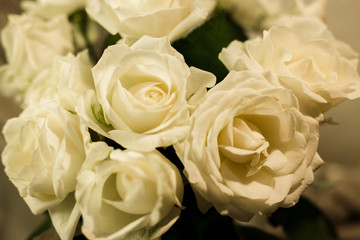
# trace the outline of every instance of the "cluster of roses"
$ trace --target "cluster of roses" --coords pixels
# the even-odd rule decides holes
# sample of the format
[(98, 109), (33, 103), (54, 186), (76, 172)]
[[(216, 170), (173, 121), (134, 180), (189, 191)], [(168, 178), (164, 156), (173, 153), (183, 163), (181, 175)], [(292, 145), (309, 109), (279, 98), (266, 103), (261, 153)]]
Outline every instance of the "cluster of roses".
[[(323, 119), (323, 112), (344, 100), (360, 97), (360, 80), (357, 70), (357, 54), (347, 45), (335, 39), (321, 20), (325, 1), (282, 0), (274, 1), (189, 0), (155, 1), (111, 0), (43, 1), (23, 1), (24, 15), (11, 15), (1, 37), (8, 63), (0, 67), (0, 90), (16, 99), (25, 108), (19, 117), (8, 120), (3, 131), (7, 144), (2, 154), (2, 160), (7, 174), (35, 215), (48, 210), (56, 230), (62, 239), (72, 239), (81, 216), (83, 234), (90, 239), (157, 238), (166, 232), (180, 216), (184, 190), (182, 178), (178, 168), (156, 149), (173, 146), (184, 167), (184, 173), (196, 194), (199, 208), (204, 211), (213, 206), (220, 213), (241, 221), (247, 221), (256, 213), (268, 214), (280, 207), (289, 207), (295, 204), (303, 191), (314, 179), (313, 171), (324, 162), (317, 153), (319, 124)], [(182, 55), (173, 48), (171, 44), (205, 22), (217, 6), (228, 11), (253, 38), (244, 42), (235, 40), (219, 53), (219, 58), (230, 72), (225, 79), (216, 79), (212, 73), (187, 65)], [(120, 33), (122, 39), (116, 44), (108, 47), (94, 66), (86, 50), (75, 53), (73, 29), (66, 16), (80, 8), (85, 8), (90, 17), (112, 34)], [(109, 139), (122, 148), (108, 146)], [(256, 35), (261, 29), (268, 29), (260, 36)]]

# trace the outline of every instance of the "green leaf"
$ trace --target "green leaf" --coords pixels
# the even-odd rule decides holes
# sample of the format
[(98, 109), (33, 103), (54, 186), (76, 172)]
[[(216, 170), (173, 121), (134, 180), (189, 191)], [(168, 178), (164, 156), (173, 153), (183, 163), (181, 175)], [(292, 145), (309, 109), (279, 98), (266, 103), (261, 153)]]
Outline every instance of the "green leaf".
[(276, 226), (281, 225), (290, 240), (337, 240), (338, 238), (335, 228), (327, 218), (317, 207), (307, 200), (301, 197), (299, 201), (295, 206), (291, 208), (282, 208), (278, 209), (275, 213), (273, 213), (270, 219), (271, 223)]
[(93, 115), (98, 122), (99, 123), (105, 127), (110, 128), (111, 128), (111, 125), (106, 123), (104, 114), (103, 109), (101, 104), (97, 103), (93, 103), (92, 105), (91, 103), (91, 108)]
[(106, 38), (103, 45), (103, 50), (104, 50), (109, 46), (116, 44), (121, 38), (120, 34), (114, 34), (116, 35), (109, 34)]
[(98, 59), (98, 57), (94, 48), (94, 47), (89, 38), (89, 25), (91, 20), (90, 19), (87, 14), (85, 9), (81, 9), (73, 13), (69, 16), (69, 21), (73, 24), (74, 28), (78, 30), (81, 34), (88, 50), (89, 51), (89, 55), (91, 59), (94, 63), (96, 63)]
[(179, 51), (184, 57), (187, 64), (198, 68), (212, 72), (217, 78), (217, 82), (219, 82), (228, 74), (228, 70), (226, 68), (218, 58), (219, 53), (221, 52), (222, 48), (226, 47), (235, 39), (242, 41), (246, 40), (246, 37), (242, 29), (232, 21), (230, 17), (223, 11), (219, 11), (215, 13), (213, 17), (206, 22), (200, 27), (196, 29), (184, 39), (181, 39), (173, 43), (173, 47)]

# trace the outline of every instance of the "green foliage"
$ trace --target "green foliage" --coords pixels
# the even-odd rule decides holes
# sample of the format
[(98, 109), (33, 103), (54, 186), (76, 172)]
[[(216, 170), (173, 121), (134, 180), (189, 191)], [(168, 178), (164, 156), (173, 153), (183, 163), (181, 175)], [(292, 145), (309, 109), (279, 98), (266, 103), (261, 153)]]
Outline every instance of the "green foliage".
[(103, 126), (109, 128), (111, 128), (111, 125), (106, 123), (104, 114), (103, 109), (101, 105), (102, 104), (97, 103), (93, 103), (92, 105), (91, 103), (91, 108), (93, 115), (98, 122), (99, 123)]
[(173, 43), (173, 47), (179, 51), (184, 57), (187, 64), (213, 73), (217, 78), (217, 82), (220, 82), (228, 74), (228, 70), (226, 68), (218, 58), (218, 54), (221, 52), (222, 48), (226, 47), (235, 39), (242, 41), (246, 40), (246, 37), (242, 29), (232, 21), (226, 13), (222, 11), (217, 11), (213, 17), (200, 27), (196, 29), (184, 39), (181, 39)]
[[(162, 236), (161, 240), (179, 240), (183, 239), (192, 240), (222, 239), (233, 240), (281, 240), (281, 239), (257, 228), (234, 224), (233, 220), (229, 217), (220, 215), (213, 207), (204, 214), (199, 211), (195, 201), (195, 197), (189, 184), (185, 185), (185, 198), (183, 204), (186, 208), (182, 212), (180, 217), (170, 230)], [(287, 236), (287, 240), (337, 240), (338, 238), (333, 226), (320, 210), (314, 205), (305, 199), (301, 198), (298, 204), (291, 208), (280, 208), (271, 216), (270, 221), (275, 227), (281, 225)]]
[(275, 226), (280, 225), (282, 226), (289, 239), (290, 240), (337, 240), (338, 238), (335, 228), (322, 212), (314, 205), (310, 202), (304, 198), (300, 198), (299, 202), (295, 206), (291, 208), (280, 208), (271, 216), (270, 220)]
[(69, 20), (73, 25), (76, 30), (82, 35), (83, 39), (85, 42), (86, 48), (88, 49), (91, 60), (95, 63), (97, 62), (98, 58), (98, 57), (94, 48), (94, 47), (89, 38), (89, 27), (90, 21), (91, 21), (86, 12), (84, 8), (75, 12), (69, 16)]
[(121, 38), (122, 37), (118, 34), (114, 34), (116, 35), (109, 34), (106, 38), (103, 45), (103, 50), (107, 48), (109, 46), (116, 44)]
[(190, 185), (191, 184), (185, 184), (185, 198), (183, 202), (185, 208), (182, 212), (180, 217), (170, 230), (163, 235), (161, 239), (164, 240), (202, 240), (215, 239), (238, 240), (279, 240), (279, 239), (269, 234), (254, 228), (245, 227), (235, 224), (232, 218), (220, 215), (214, 208), (210, 208), (205, 214), (200, 212), (196, 204), (195, 197)]

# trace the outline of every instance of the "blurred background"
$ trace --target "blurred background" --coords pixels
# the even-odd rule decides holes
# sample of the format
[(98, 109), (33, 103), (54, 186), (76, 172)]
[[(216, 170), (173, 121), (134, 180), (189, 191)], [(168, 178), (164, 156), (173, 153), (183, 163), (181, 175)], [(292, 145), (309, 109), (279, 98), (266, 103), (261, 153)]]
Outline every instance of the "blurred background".
[[(320, 141), (319, 152), (326, 163), (317, 172), (316, 182), (306, 190), (305, 195), (321, 208), (325, 213), (336, 225), (341, 240), (360, 240), (360, 99), (353, 101), (347, 101), (328, 111), (325, 117), (331, 117), (339, 125), (321, 125), (320, 130)], [(33, 216), (13, 185), (9, 182), (7, 177), (4, 173), (2, 164), (0, 164), (0, 240), (24, 240), (43, 220), (45, 216)], [(348, 43), (358, 52), (360, 52), (360, 0), (328, 0), (327, 15), (327, 22), (335, 37)], [(20, 110), (12, 100), (0, 96), (0, 129), (5, 124), (6, 120), (19, 114)], [(7, 23), (7, 13), (20, 13), (19, 4), (20, 0), (1, 0), (0, 13), (0, 30)], [(3, 52), (0, 48), (0, 65), (5, 63)], [(0, 140), (0, 151), (4, 148), (5, 143), (2, 134)]]

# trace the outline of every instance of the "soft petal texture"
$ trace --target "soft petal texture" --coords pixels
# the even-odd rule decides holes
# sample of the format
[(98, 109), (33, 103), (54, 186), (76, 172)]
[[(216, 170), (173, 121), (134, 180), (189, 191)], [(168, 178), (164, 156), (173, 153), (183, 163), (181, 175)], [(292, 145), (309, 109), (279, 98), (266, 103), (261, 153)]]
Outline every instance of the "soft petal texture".
[(58, 103), (44, 99), (39, 104), (30, 106), (18, 117), (8, 120), (4, 127), (3, 132), (7, 144), (2, 154), (2, 161), (5, 167), (5, 171), (9, 178), (16, 187), (34, 214), (38, 214), (44, 211), (58, 206), (69, 194), (75, 190), (76, 182), (76, 177), (85, 159), (85, 151), (83, 141), (83, 134), (86, 134), (80, 124), (78, 117), (59, 106)]
[(174, 145), (175, 149), (185, 168), (184, 172), (198, 196), (197, 197), (199, 208), (205, 210), (209, 208), (209, 204), (213, 205), (221, 214), (230, 216), (241, 221), (249, 220), (254, 214), (261, 213), (268, 214), (274, 211), (279, 207), (290, 207), (296, 203), (305, 187), (313, 181), (313, 171), (323, 163), (317, 152), (319, 134), (317, 121), (300, 113), (297, 98), (288, 90), (280, 86), (275, 75), (270, 73), (262, 74), (248, 71), (236, 72), (232, 71), (226, 78), (207, 93), (202, 103), (196, 108), (191, 117), (191, 127), (189, 135), (181, 142)]
[(180, 174), (175, 166), (161, 154), (156, 151), (144, 153), (129, 151), (113, 150), (102, 142), (92, 143), (88, 153), (88, 157), (81, 172), (78, 177), (78, 184), (76, 192), (76, 198), (78, 202), (84, 223), (82, 227), (83, 234), (90, 239), (133, 239), (156, 239), (169, 229), (179, 216), (181, 203), (183, 195), (183, 187)]
[(310, 18), (295, 18), (286, 22), (286, 26), (276, 26), (265, 32), (262, 38), (251, 39), (245, 42), (233, 41), (228, 47), (223, 49), (219, 56), (220, 59), (229, 70), (249, 70), (259, 72), (263, 72), (270, 71), (277, 74), (281, 84), (285, 87), (291, 89), (297, 97), (300, 103), (300, 109), (304, 114), (320, 119), (322, 118), (322, 113), (346, 99), (354, 99), (360, 97), (360, 78), (357, 70), (358, 54), (355, 52), (346, 44), (336, 40), (323, 23), (316, 19)]
[(310, 1), (304, 0), (254, 0), (250, 1), (246, 0), (219, 0), (220, 6), (229, 11), (233, 18), (239, 25), (245, 29), (250, 36), (261, 34), (262, 30), (268, 29), (274, 25), (285, 23), (291, 16), (308, 17), (315, 17), (320, 19), (324, 19), (327, 2), (327, 0), (314, 0)]
[(9, 15), (9, 21), (1, 33), (1, 42), (5, 52), (7, 63), (0, 67), (0, 88), (2, 93), (8, 96), (12, 96), (21, 101), (24, 93), (38, 73), (52, 65), (55, 57), (72, 52), (74, 48), (72, 40), (71, 26), (66, 17), (61, 15), (47, 21), (34, 17), (26, 15)]
[(214, 7), (216, 2), (215, 0), (167, 0), (159, 1), (155, 0), (145, 1), (121, 0), (122, 1), (100, 0), (88, 0), (86, 9), (89, 15), (112, 34), (120, 33), (123, 38), (127, 38), (133, 40), (138, 39), (145, 35), (156, 37), (163, 37), (168, 36), (171, 42), (186, 35), (195, 28), (202, 24), (208, 18)]
[[(104, 54), (92, 70), (95, 84), (95, 91), (88, 91), (80, 101), (77, 110), (81, 118), (95, 131), (115, 141), (126, 148), (145, 151), (150, 151), (157, 147), (164, 147), (169, 146), (185, 137), (189, 126), (189, 117), (190, 101), (193, 96), (198, 96), (198, 98), (206, 92), (206, 88), (215, 83), (213, 75), (200, 70), (190, 69), (185, 63), (183, 57), (171, 47), (166, 38), (157, 39), (149, 37), (143, 37), (130, 47), (124, 44), (119, 44), (111, 46), (105, 50)], [(188, 83), (191, 81), (198, 81), (198, 85)]]
[(49, 212), (51, 219), (53, 225), (61, 239), (62, 240), (72, 240), (80, 218), (81, 214), (73, 193), (72, 193), (67, 196), (65, 200), (58, 205), (49, 209)]
[(61, 14), (65, 14), (68, 15), (74, 12), (79, 9), (84, 8), (85, 8), (85, 4), (86, 0), (38, 0), (32, 1), (26, 0), (21, 2), (21, 6), (25, 11), (27, 14), (44, 18), (49, 19)]
[(74, 56), (71, 52), (65, 56), (60, 56), (56, 57), (51, 67), (44, 70), (37, 75), (26, 91), (23, 103), (23, 108), (29, 105), (38, 103), (43, 98), (51, 98), (59, 101), (64, 108), (72, 112), (75, 112), (75, 106), (80, 96), (86, 91), (90, 89), (94, 89), (94, 85), (91, 70), (93, 66), (91, 62), (87, 51), (83, 51)]
[(211, 73), (194, 67), (190, 67), (190, 78), (187, 84), (187, 91), (186, 98), (188, 101), (189, 106), (190, 104), (190, 110), (192, 110), (198, 106), (202, 101), (207, 91), (207, 88), (209, 88), (213, 87), (216, 83), (216, 76)]

